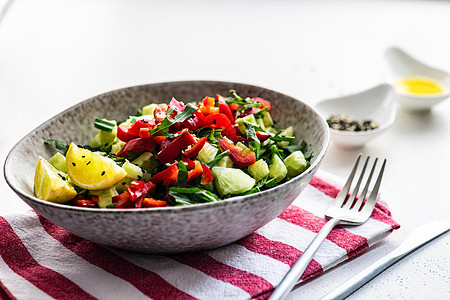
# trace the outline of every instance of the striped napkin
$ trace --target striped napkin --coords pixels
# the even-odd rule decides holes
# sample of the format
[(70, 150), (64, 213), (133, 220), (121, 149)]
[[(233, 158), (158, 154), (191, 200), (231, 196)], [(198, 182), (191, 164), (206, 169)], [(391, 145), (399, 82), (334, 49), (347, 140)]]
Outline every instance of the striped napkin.
[[(292, 205), (273, 221), (250, 235), (232, 244), (210, 251), (162, 256), (142, 254), (101, 246), (70, 233), (31, 211), (24, 214), (0, 217), (0, 298), (27, 299), (163, 299), (267, 299), (325, 222), (323, 214), (339, 191), (334, 180), (328, 173), (320, 172)], [(379, 202), (368, 222), (358, 227), (334, 228), (306, 270), (301, 281), (311, 278), (363, 251), (382, 239), (400, 225), (391, 218), (389, 210)]]

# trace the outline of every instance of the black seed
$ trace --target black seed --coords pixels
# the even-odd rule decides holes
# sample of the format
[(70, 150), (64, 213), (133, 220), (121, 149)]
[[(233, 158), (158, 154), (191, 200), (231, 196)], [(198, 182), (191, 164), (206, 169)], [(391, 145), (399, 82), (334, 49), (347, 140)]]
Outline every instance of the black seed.
[(72, 165), (75, 166), (76, 166), (75, 162), (72, 162)]
[(85, 158), (85, 155), (82, 155), (82, 158)]
[(90, 160), (88, 163), (85, 164), (88, 165), (92, 162)]
[(105, 175), (105, 171), (102, 171), (101, 176), (104, 176)]
[(214, 118), (213, 123), (214, 124), (218, 123), (217, 122)]
[(122, 182), (122, 185), (126, 185), (126, 182)]

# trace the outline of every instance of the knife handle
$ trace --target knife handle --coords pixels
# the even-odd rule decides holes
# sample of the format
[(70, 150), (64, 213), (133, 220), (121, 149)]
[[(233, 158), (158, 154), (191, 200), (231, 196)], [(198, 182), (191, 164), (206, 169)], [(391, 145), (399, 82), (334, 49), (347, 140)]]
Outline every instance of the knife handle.
[(362, 271), (352, 278), (341, 285), (330, 293), (325, 296), (322, 300), (328, 300), (343, 299), (347, 297), (367, 282), (369, 281), (387, 268), (391, 265), (398, 261), (402, 256), (397, 256), (387, 255), (374, 263)]

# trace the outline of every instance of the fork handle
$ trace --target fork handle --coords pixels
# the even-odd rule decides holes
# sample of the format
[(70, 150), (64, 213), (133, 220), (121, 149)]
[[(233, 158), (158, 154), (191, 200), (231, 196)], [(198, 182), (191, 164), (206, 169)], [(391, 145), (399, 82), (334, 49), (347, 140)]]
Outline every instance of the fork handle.
[(294, 286), (298, 281), (305, 270), (311, 261), (313, 257), (322, 243), (326, 238), (332, 229), (338, 224), (340, 220), (336, 218), (332, 218), (325, 224), (302, 254), (298, 260), (294, 264), (278, 286), (270, 296), (269, 300), (275, 300), (284, 299), (290, 292)]

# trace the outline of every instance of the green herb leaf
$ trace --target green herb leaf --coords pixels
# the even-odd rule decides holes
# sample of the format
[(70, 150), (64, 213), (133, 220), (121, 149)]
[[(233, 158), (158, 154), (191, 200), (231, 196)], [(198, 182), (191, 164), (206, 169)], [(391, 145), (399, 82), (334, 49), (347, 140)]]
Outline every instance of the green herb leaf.
[(283, 141), (292, 142), (295, 138), (296, 137), (292, 137), (282, 136), (281, 133), (283, 131), (279, 131), (275, 134), (270, 134), (270, 139), (274, 141), (279, 142)]
[(65, 155), (69, 148), (69, 145), (63, 142), (57, 140), (51, 139), (47, 139), (49, 140), (45, 140), (44, 143), (53, 147), (58, 150), (63, 152), (64, 156)]
[(189, 103), (185, 107), (184, 111), (180, 113), (177, 114), (173, 119), (169, 119), (169, 116), (172, 115), (173, 111), (174, 111), (173, 107), (170, 107), (165, 118), (163, 120), (156, 128), (150, 131), (151, 136), (163, 135), (167, 135), (170, 126), (176, 123), (179, 123), (184, 121), (192, 115), (197, 109), (198, 108)]
[(216, 156), (212, 161), (206, 164), (205, 165), (211, 169), (219, 162), (222, 158), (230, 155), (230, 150), (227, 150), (217, 155)]
[(178, 166), (179, 171), (178, 174), (177, 186), (185, 186), (187, 182), (188, 178), (188, 171), (183, 161), (179, 161)]
[(211, 192), (203, 189), (197, 188), (186, 188), (171, 187), (169, 190), (169, 195), (173, 197), (178, 205), (187, 205), (199, 203), (210, 202), (216, 202), (221, 200), (218, 196)]

